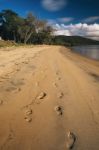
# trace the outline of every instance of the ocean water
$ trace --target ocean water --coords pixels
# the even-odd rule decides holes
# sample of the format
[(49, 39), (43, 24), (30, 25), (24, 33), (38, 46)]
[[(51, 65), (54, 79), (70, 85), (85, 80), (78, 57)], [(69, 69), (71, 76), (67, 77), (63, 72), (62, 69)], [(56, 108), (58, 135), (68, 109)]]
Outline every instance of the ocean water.
[(91, 45), (89, 46), (76, 46), (72, 47), (72, 50), (75, 52), (87, 57), (92, 59), (99, 60), (99, 45)]

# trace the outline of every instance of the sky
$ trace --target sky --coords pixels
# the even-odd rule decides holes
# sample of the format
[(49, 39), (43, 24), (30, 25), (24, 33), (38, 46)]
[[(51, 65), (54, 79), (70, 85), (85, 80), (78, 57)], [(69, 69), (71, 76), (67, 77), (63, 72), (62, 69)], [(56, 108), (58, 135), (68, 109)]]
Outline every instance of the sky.
[(54, 34), (59, 35), (65, 35), (69, 36), (74, 35), (78, 35), (88, 37), (90, 38), (99, 40), (99, 0), (0, 0), (0, 11), (1, 11), (5, 9), (11, 9), (16, 12), (20, 15), (22, 16), (26, 16), (28, 12), (33, 12), (34, 15), (41, 19), (45, 19), (47, 20), (49, 25), (53, 26), (53, 27), (55, 30)]

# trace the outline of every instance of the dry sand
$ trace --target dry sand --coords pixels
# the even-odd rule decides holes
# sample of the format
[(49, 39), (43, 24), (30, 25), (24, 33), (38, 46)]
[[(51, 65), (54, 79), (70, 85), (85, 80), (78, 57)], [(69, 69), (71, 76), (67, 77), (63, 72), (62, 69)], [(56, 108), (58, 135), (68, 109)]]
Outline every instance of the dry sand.
[(93, 61), (70, 52), (70, 50), (63, 47), (55, 46), (47, 46), (43, 46), (25, 47), (21, 47), (0, 49), (0, 150), (65, 150), (69, 149), (78, 150), (99, 150), (99, 62)]

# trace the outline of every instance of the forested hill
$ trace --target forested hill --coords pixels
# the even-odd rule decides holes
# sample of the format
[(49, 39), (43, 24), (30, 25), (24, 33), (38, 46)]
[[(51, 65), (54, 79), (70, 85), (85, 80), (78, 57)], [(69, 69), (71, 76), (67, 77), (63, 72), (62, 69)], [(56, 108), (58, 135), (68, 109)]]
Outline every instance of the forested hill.
[(63, 45), (70, 46), (83, 45), (99, 45), (99, 41), (94, 40), (82, 37), (78, 36), (55, 36), (53, 39), (53, 43), (57, 45)]

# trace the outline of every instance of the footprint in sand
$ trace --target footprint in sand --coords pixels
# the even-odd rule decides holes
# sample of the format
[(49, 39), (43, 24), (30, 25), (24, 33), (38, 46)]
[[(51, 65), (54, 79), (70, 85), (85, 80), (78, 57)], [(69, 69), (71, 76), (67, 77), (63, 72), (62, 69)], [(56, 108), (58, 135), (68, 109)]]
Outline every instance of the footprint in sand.
[(76, 138), (75, 134), (74, 133), (69, 131), (67, 134), (67, 137), (66, 146), (68, 150), (73, 149), (75, 144)]
[(58, 82), (60, 79), (61, 81), (61, 77), (57, 77)]
[(57, 88), (58, 87), (57, 82), (56, 84), (54, 81), (53, 86)]
[(17, 91), (17, 92), (21, 91), (20, 85), (21, 86), (25, 84), (24, 81), (24, 79), (17, 79), (15, 80), (11, 80), (6, 87), (6, 89), (4, 86), (4, 90), (6, 90), (8, 92)]
[(8, 149), (9, 145), (10, 144), (12, 144), (10, 142), (14, 140), (15, 136), (15, 134), (13, 130), (11, 128), (10, 130), (7, 137), (5, 139), (3, 145), (1, 145), (0, 150), (3, 150)]
[(43, 98), (47, 95), (46, 94), (45, 92), (41, 92), (37, 98), (38, 99), (45, 99)]
[(33, 112), (31, 108), (27, 108), (25, 112), (25, 117), (23, 118), (27, 121), (25, 122), (31, 122), (32, 120), (32, 114)]
[(29, 108), (25, 111), (25, 115), (29, 116), (30, 115), (33, 113), (32, 109), (29, 109)]
[(61, 99), (62, 99), (64, 95), (63, 92), (59, 92), (57, 95), (58, 98)]
[(47, 95), (45, 92), (41, 92), (37, 97), (36, 102), (38, 104), (40, 104)]
[(31, 121), (32, 123), (32, 118), (28, 116), (24, 116), (26, 117), (23, 119), (27, 120), (25, 121), (30, 123)]
[(59, 75), (59, 71), (56, 71), (56, 75)]
[(11, 92), (17, 90), (17, 87), (13, 86), (10, 86), (5, 89), (7, 92)]
[(21, 63), (25, 64), (28, 64), (30, 62), (28, 61), (25, 61)]
[(0, 100), (0, 105), (4, 104), (3, 103), (3, 100)]
[(0, 106), (8, 104), (7, 103), (7, 99), (4, 98), (6, 97), (1, 97), (0, 100)]
[(21, 88), (18, 88), (18, 92), (22, 91), (21, 90)]
[(18, 72), (22, 69), (19, 68), (17, 68), (16, 71)]
[(63, 111), (61, 106), (55, 106), (54, 110), (56, 111), (57, 115), (63, 115)]
[(8, 92), (20, 92), (21, 90), (20, 86), (19, 88), (14, 86), (10, 86), (6, 88), (5, 91)]
[(24, 78), (20, 79), (17, 79), (10, 81), (11, 84), (15, 86), (20, 86), (26, 84), (24, 82)]
[(15, 63), (16, 66), (20, 64), (16, 62)]

